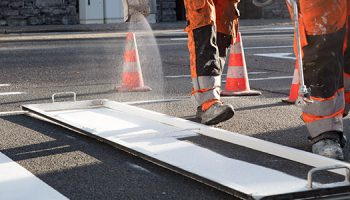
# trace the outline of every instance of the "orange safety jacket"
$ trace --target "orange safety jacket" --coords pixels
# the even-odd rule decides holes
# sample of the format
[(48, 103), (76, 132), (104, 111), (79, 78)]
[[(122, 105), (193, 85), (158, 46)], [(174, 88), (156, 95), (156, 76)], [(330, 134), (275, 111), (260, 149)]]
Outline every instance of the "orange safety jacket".
[[(315, 103), (305, 105), (302, 110), (302, 117), (309, 131), (311, 138), (315, 138), (325, 132), (330, 131), (336, 131), (343, 132), (343, 124), (342, 117), (345, 110), (345, 97), (350, 91), (350, 77), (342, 72), (350, 71), (349, 61), (346, 61), (346, 57), (344, 52), (346, 37), (347, 21), (349, 14), (349, 6), (350, 0), (298, 0), (299, 13), (298, 17), (300, 33), (300, 38), (302, 49), (304, 80), (306, 86), (311, 88), (311, 97)], [(293, 9), (287, 0), (287, 3), (292, 16)], [(294, 45), (296, 54), (296, 39)], [(347, 99), (350, 100), (350, 95)]]
[(213, 99), (220, 99), (221, 76), (227, 53), (227, 50), (230, 45), (232, 40), (232, 36), (235, 37), (238, 27), (238, 18), (239, 14), (237, 8), (239, 0), (184, 0), (187, 15), (188, 27), (184, 30), (188, 32), (188, 46), (190, 54), (190, 62), (191, 74), (193, 86), (193, 90), (192, 94), (199, 105), (201, 105), (206, 102), (212, 102)]

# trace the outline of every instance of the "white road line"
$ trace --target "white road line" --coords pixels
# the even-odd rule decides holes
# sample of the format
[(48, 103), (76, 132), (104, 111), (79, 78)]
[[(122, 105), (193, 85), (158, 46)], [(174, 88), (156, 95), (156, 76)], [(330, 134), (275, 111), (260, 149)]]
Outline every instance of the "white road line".
[(24, 111), (18, 110), (20, 111), (12, 111), (0, 112), (0, 116), (15, 115), (24, 114), (28, 113), (28, 111)]
[(244, 38), (242, 39), (247, 38), (260, 38), (267, 39), (267, 38), (271, 39), (273, 37), (284, 37), (288, 38), (293, 37), (293, 34), (277, 34), (275, 35), (251, 35), (241, 36)]
[[(248, 72), (249, 75), (255, 75), (262, 74), (266, 74), (268, 72)], [(226, 75), (225, 73), (224, 75)]]
[[(114, 38), (121, 38), (126, 37), (126, 33), (111, 33), (105, 32), (107, 33), (54, 33), (50, 34), (46, 33), (34, 35), (33, 34), (29, 35), (11, 35), (7, 37), (0, 37), (0, 41), (13, 41), (34, 40), (56, 40), (77, 39), (83, 39)], [(186, 35), (186, 33), (170, 31), (158, 30), (160, 31), (137, 31), (134, 33), (138, 36), (152, 36), (156, 34), (156, 36), (160, 35), (164, 35), (166, 36), (170, 34), (185, 35)]]
[(14, 95), (27, 94), (24, 92), (3, 92), (5, 93), (0, 93), (0, 96)]
[(292, 53), (267, 53), (265, 54), (253, 54), (256, 56), (261, 56), (266, 57), (277, 58), (286, 59), (295, 60), (297, 59), (293, 56), (290, 56), (294, 54)]
[(13, 200), (23, 199), (34, 200), (45, 200), (49, 199), (56, 200), (66, 200), (67, 198), (38, 178), (21, 166), (0, 152), (0, 199)]
[[(165, 76), (165, 78), (189, 78), (192, 76), (190, 75), (175, 75), (171, 76)], [(268, 72), (249, 72), (248, 74), (252, 75), (265, 74)], [(228, 74), (223, 74), (221, 75), (225, 76)]]
[(187, 99), (190, 97), (182, 97), (184, 98), (173, 99), (169, 99), (153, 100), (139, 101), (127, 102), (123, 102), (130, 105), (150, 104), (153, 103), (164, 103), (169, 102), (182, 101)]
[(190, 75), (176, 75), (172, 76), (165, 76), (165, 78), (189, 78), (192, 76)]
[(292, 76), (281, 76), (277, 77), (273, 77), (261, 78), (253, 78), (248, 80), (254, 81), (269, 80), (274, 80), (287, 79), (291, 79), (294, 77)]
[(292, 48), (294, 47), (290, 45), (288, 46), (272, 46), (258, 47), (245, 47), (244, 49), (248, 50), (253, 49), (270, 49), (285, 48)]
[(170, 38), (170, 40), (175, 41), (186, 41), (189, 39), (187, 38)]
[(0, 84), (0, 87), (6, 87), (10, 86), (10, 84)]
[(263, 28), (263, 30), (294, 30), (294, 27), (272, 27), (270, 28)]
[[(272, 80), (278, 80), (287, 79), (291, 79), (294, 77), (292, 76), (281, 76), (277, 77), (273, 77), (259, 78), (249, 78), (250, 81), (257, 81)], [(224, 83), (226, 83), (226, 80), (221, 81)]]

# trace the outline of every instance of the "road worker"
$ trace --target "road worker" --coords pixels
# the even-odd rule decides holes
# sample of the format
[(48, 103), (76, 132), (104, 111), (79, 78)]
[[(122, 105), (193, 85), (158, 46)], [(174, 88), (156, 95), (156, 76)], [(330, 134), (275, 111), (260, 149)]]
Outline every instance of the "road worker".
[(239, 0), (184, 0), (188, 23), (186, 30), (188, 33), (188, 46), (190, 54), (190, 64), (192, 83), (193, 85), (192, 94), (198, 105), (196, 116), (200, 118), (202, 124), (213, 125), (228, 120), (234, 115), (234, 110), (232, 106), (227, 104), (223, 104), (220, 100), (220, 95), (221, 77), (227, 54), (228, 49), (232, 42), (232, 39), (236, 37), (238, 29), (238, 19), (239, 13), (237, 7)]
[[(302, 109), (302, 118), (305, 123), (310, 135), (309, 138), (312, 144), (312, 149), (313, 153), (332, 158), (342, 160), (344, 159), (343, 148), (346, 142), (343, 133), (343, 116), (346, 116), (350, 108), (350, 32), (349, 30), (350, 0), (298, 0), (300, 38), (302, 50), (303, 68), (305, 85), (311, 89), (311, 99), (314, 101), (305, 105)], [(286, 0), (291, 13), (293, 12), (292, 7), (291, 0)], [(297, 56), (296, 40), (294, 47)]]

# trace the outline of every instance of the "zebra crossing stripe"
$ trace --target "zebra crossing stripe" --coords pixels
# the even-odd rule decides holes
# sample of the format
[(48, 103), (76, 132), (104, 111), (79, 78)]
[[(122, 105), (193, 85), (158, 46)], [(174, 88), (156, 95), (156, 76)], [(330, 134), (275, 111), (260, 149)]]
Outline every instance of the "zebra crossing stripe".
[(26, 92), (2, 92), (4, 93), (0, 93), (0, 96), (14, 95), (26, 94), (24, 93)]
[(30, 200), (67, 200), (68, 198), (64, 196), (54, 189), (42, 181), (27, 170), (0, 152), (0, 199), (13, 200), (23, 199)]

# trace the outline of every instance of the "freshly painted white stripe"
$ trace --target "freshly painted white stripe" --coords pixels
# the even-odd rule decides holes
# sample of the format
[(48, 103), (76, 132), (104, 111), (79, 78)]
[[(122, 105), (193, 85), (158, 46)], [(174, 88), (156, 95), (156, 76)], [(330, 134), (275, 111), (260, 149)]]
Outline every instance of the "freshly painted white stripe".
[(25, 92), (3, 92), (5, 93), (0, 93), (0, 96), (12, 95), (16, 95), (25, 94)]
[(277, 77), (273, 77), (261, 78), (256, 78), (248, 79), (253, 81), (268, 80), (274, 80), (287, 79), (291, 79), (294, 77), (292, 76), (281, 76)]
[(10, 84), (0, 84), (0, 87), (6, 87), (10, 86)]
[(7, 200), (17, 200), (21, 199), (32, 200), (66, 200), (67, 198), (45, 183), (21, 166), (0, 152), (0, 199)]
[(268, 53), (264, 54), (255, 54), (253, 55), (267, 57), (275, 58), (288, 59), (295, 60), (297, 59), (293, 56), (290, 56), (294, 54), (293, 53)]
[[(176, 75), (172, 76), (165, 76), (165, 78), (189, 78), (192, 76), (190, 75)], [(265, 74), (268, 72), (249, 72), (248, 74), (252, 75)], [(222, 74), (223, 76), (227, 76), (227, 74)]]

